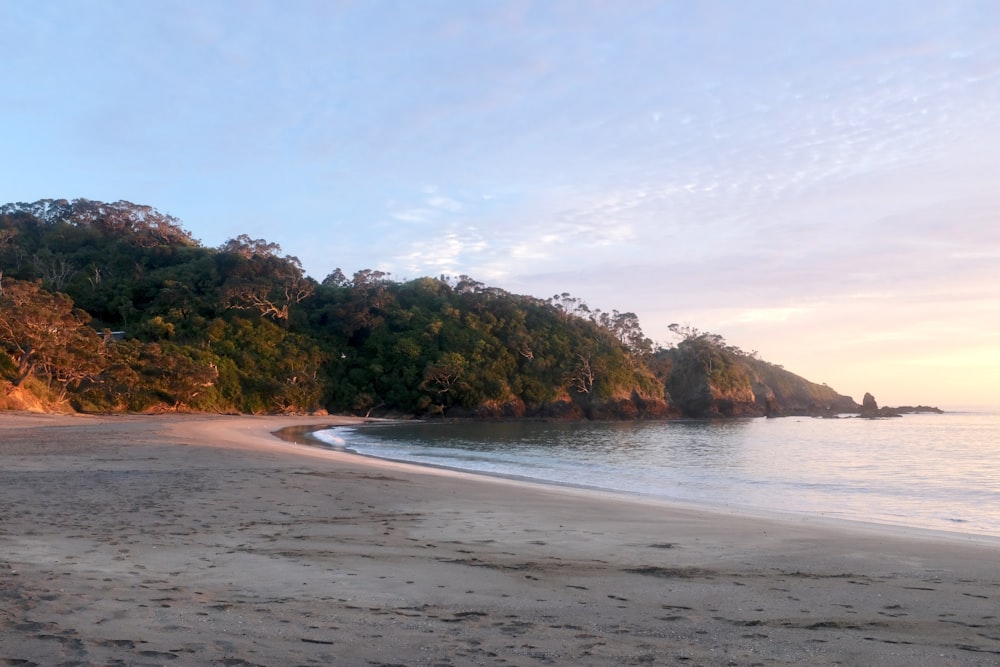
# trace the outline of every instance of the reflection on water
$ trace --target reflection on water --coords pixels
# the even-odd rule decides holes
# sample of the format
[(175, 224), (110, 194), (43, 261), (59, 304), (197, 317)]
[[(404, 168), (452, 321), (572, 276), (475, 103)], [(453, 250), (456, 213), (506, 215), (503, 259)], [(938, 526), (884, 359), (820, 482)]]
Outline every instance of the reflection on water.
[(340, 437), (347, 447), (373, 456), (700, 502), (821, 514), (863, 520), (1000, 535), (1000, 419), (994, 414), (956, 413), (944, 415), (914, 415), (888, 420), (784, 418), (693, 422), (550, 423), (528, 422), (413, 423), (335, 429), (317, 434), (329, 440)]

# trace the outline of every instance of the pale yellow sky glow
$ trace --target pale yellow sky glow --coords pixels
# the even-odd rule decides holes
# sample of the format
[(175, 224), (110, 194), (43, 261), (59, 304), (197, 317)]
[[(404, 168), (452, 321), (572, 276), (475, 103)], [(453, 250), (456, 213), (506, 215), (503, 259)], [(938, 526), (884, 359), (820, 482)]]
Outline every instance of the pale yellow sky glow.
[[(1000, 309), (997, 302), (982, 303), (966, 312), (955, 306), (940, 316), (944, 319), (922, 319), (910, 309), (893, 310), (882, 303), (882, 312), (870, 308), (854, 310), (829, 307), (826, 312), (840, 317), (825, 317), (821, 320), (792, 323), (779, 332), (768, 330), (746, 331), (746, 337), (759, 338), (764, 357), (816, 382), (825, 382), (859, 401), (865, 391), (873, 393), (881, 404), (897, 405), (921, 403), (953, 408), (973, 406), (1000, 406)], [(933, 305), (921, 304), (930, 312)]]

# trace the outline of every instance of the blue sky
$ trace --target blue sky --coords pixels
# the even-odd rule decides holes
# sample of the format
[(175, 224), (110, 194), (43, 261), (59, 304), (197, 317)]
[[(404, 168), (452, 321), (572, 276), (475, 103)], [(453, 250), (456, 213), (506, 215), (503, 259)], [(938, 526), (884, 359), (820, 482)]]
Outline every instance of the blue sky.
[(464, 273), (488, 284), (541, 297), (567, 291), (596, 308), (636, 312), (653, 340), (671, 342), (666, 326), (675, 321), (722, 334), (732, 343), (857, 398), (869, 390), (883, 403), (1000, 404), (1000, 3), (931, 1), (643, 2), (572, 1), (238, 2), (2, 0), (0, 11), (6, 41), (0, 63), (0, 119), (6, 155), (0, 202), (77, 197), (148, 204), (175, 216), (208, 246), (243, 233), (277, 242), (319, 280), (333, 270), (385, 269), (398, 279)]

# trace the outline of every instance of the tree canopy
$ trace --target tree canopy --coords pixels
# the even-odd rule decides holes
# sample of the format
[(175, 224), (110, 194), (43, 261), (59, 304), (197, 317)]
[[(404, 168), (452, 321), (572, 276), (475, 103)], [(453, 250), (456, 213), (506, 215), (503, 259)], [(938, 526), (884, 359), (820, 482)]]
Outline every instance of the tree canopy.
[(372, 269), (358, 270), (350, 278), (338, 267), (319, 283), (306, 275), (297, 257), (284, 255), (278, 244), (240, 234), (217, 248), (205, 248), (172, 217), (130, 202), (103, 203), (80, 199), (0, 205), (0, 379), (7, 387), (30, 385), (54, 401), (67, 401), (78, 410), (193, 410), (254, 413), (326, 410), (362, 414), (533, 416), (608, 418), (659, 417), (680, 414), (666, 392), (672, 368), (712, 374), (722, 365), (712, 355), (736, 353), (721, 342), (688, 330), (685, 342), (670, 351), (659, 348), (643, 333), (635, 313), (593, 310), (566, 292), (546, 299), (508, 293), (465, 276), (394, 281), (388, 273)]

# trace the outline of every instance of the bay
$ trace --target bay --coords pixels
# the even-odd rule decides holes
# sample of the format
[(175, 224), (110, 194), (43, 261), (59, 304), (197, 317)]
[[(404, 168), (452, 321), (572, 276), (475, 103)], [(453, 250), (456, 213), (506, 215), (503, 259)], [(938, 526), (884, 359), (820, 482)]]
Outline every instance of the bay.
[(313, 434), (323, 442), (369, 456), (489, 474), (511, 476), (715, 506), (785, 512), (1000, 537), (1000, 414), (992, 411), (962, 411), (943, 414), (918, 414), (884, 420), (790, 418), (711, 421), (616, 422), (410, 422), (327, 429)]

